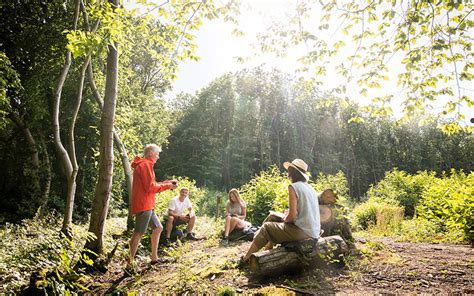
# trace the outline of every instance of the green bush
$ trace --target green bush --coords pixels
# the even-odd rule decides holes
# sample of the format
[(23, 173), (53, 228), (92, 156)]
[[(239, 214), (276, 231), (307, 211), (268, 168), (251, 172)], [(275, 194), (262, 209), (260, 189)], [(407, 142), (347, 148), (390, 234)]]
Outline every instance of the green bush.
[(198, 215), (201, 216), (215, 217), (217, 210), (217, 197), (220, 196), (219, 213), (219, 217), (224, 217), (225, 212), (225, 208), (228, 200), (228, 196), (226, 192), (215, 191), (211, 190), (206, 190), (206, 194), (202, 195), (201, 198), (195, 201), (196, 204), (199, 209)]
[(366, 202), (356, 206), (353, 211), (354, 217), (353, 225), (358, 228), (366, 230), (371, 226), (376, 225), (377, 213), (377, 209), (380, 203), (370, 200)]
[(227, 286), (226, 286), (219, 288), (219, 289), (216, 294), (218, 296), (232, 296), (237, 294), (234, 288)]
[(375, 200), (394, 205), (403, 207), (405, 212), (405, 217), (413, 217), (415, 214), (415, 209), (418, 202), (421, 197), (422, 193), (435, 179), (434, 172), (429, 173), (427, 172), (420, 172), (416, 175), (410, 175), (405, 172), (394, 169), (394, 170), (386, 173), (385, 177), (374, 186), (372, 186), (367, 193), (368, 200)]
[[(88, 225), (72, 225), (72, 240), (67, 239), (60, 233), (62, 218), (53, 214), (49, 215), (42, 219), (37, 218), (22, 220), (21, 224), (6, 224), (0, 228), (0, 277), (5, 280), (0, 288), (0, 293), (16, 294), (29, 282), (32, 272), (36, 272), (38, 276), (36, 284), (38, 289), (44, 289), (44, 292), (48, 291), (52, 294), (63, 294), (68, 291), (85, 292), (87, 288), (83, 280), (88, 278), (80, 271), (71, 269), (80, 260), (86, 263), (91, 261), (82, 254), (84, 244), (90, 235), (87, 231)], [(104, 240), (104, 252), (111, 250), (118, 240), (113, 236), (122, 233), (126, 227), (126, 218), (113, 218), (107, 219)], [(119, 248), (119, 252), (126, 252)]]
[(260, 225), (268, 214), (269, 210), (282, 211), (288, 207), (288, 186), (290, 183), (288, 179), (284, 177), (276, 166), (273, 166), (262, 172), (247, 183), (242, 186), (240, 191), (242, 198), (247, 202), (247, 217), (250, 222), (256, 225)]
[(341, 205), (345, 205), (350, 198), (349, 193), (348, 181), (343, 172), (340, 171), (334, 175), (324, 175), (323, 173), (319, 173), (317, 179), (313, 182), (310, 181), (310, 183), (317, 192), (321, 192), (327, 189), (332, 189), (336, 194), (338, 198), (337, 203)]
[(417, 208), (417, 212), (420, 219), (430, 221), (436, 225), (436, 231), (442, 233), (453, 233), (458, 234), (459, 240), (463, 240), (474, 241), (474, 171), (467, 175), (461, 171), (452, 170), (450, 176), (443, 175), (442, 178), (438, 178), (423, 192), (421, 201)]
[(360, 229), (366, 230), (370, 229), (385, 233), (392, 231), (396, 231), (400, 229), (403, 218), (403, 209), (404, 208), (372, 199), (355, 207), (353, 211), (354, 213), (354, 226)]

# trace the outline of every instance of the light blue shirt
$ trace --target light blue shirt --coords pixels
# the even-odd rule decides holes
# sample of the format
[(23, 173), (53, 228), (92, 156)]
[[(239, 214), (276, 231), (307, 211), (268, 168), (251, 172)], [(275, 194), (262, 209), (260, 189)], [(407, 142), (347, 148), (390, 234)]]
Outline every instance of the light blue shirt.
[(313, 238), (319, 238), (321, 229), (320, 218), (320, 214), (318, 198), (317, 194), (313, 188), (309, 184), (305, 182), (296, 182), (290, 185), (294, 188), (297, 198), (297, 216), (294, 224), (304, 231), (308, 235)]

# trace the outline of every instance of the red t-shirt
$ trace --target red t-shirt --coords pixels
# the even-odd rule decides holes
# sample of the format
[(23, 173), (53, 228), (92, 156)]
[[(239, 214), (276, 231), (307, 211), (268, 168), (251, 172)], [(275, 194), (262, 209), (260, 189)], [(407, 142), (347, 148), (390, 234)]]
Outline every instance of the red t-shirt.
[(155, 194), (171, 188), (171, 181), (156, 182), (153, 168), (155, 161), (149, 158), (142, 158), (137, 155), (131, 165), (134, 170), (133, 174), (132, 197), (131, 213), (135, 214), (155, 208)]

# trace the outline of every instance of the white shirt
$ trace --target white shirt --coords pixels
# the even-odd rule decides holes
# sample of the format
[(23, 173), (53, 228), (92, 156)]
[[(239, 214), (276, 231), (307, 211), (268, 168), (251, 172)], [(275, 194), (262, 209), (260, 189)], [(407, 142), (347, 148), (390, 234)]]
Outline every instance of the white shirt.
[(181, 216), (183, 213), (185, 209), (193, 208), (192, 207), (192, 205), (187, 195), (182, 203), (179, 199), (179, 196), (177, 196), (170, 200), (169, 205), (169, 209), (173, 211), (176, 215)]

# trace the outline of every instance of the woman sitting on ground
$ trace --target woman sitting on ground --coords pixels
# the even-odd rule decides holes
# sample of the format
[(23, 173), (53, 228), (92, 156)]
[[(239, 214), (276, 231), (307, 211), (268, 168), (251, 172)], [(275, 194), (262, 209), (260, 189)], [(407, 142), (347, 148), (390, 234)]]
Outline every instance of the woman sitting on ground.
[(318, 197), (314, 189), (308, 183), (309, 177), (307, 173), (308, 167), (306, 163), (300, 159), (294, 159), (291, 163), (285, 162), (283, 166), (288, 170), (288, 177), (292, 184), (288, 186), (289, 196), (289, 210), (283, 222), (265, 222), (256, 234), (252, 243), (246, 255), (241, 260), (247, 263), (251, 255), (265, 246), (268, 250), (272, 248), (274, 244), (286, 242), (297, 241), (309, 238), (319, 239), (321, 227), (320, 222), (320, 215)]
[(249, 223), (245, 221), (246, 215), (246, 204), (240, 196), (239, 191), (234, 188), (229, 191), (228, 196), (229, 196), (229, 200), (226, 207), (226, 216), (224, 234), (224, 242), (228, 244), (228, 236), (233, 230), (238, 229), (243, 229)]

